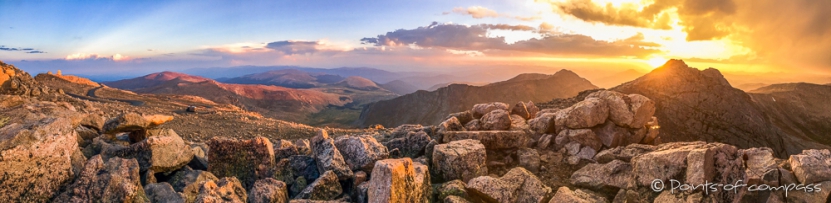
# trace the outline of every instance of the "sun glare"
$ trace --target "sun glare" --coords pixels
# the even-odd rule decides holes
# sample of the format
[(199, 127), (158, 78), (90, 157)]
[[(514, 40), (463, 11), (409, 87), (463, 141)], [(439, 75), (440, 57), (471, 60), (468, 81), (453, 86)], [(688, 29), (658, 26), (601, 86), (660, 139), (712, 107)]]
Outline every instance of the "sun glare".
[(653, 69), (658, 67), (666, 63), (667, 59), (666, 59), (662, 57), (656, 56), (658, 57), (654, 57), (646, 61), (646, 63), (650, 65)]

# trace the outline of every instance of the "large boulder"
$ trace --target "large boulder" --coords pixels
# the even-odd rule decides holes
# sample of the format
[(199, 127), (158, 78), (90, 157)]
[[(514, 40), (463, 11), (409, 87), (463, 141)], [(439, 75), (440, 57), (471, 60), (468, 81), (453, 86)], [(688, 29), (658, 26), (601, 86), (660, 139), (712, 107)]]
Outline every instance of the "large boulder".
[(511, 110), (511, 114), (514, 115), (518, 115), (527, 120), (528, 119), (535, 118), (537, 113), (541, 110), (531, 101), (527, 103), (521, 101), (514, 105), (514, 106)]
[(498, 109), (489, 112), (483, 116), (480, 120), (482, 123), (482, 128), (485, 130), (509, 130), (511, 127), (511, 118), (509, 113), (506, 110)]
[(327, 171), (331, 171), (335, 173), (340, 180), (346, 180), (352, 177), (353, 173), (349, 166), (346, 163), (343, 156), (334, 144), (334, 139), (330, 138), (327, 131), (323, 130), (319, 130), (317, 135), (311, 139), (311, 144), (313, 155), (315, 159), (318, 170), (321, 174)]
[(241, 182), (237, 178), (233, 177), (225, 177), (217, 181), (208, 181), (202, 184), (200, 188), (199, 194), (196, 198), (195, 203), (208, 203), (231, 202), (240, 203), (247, 202), (247, 194), (245, 188), (242, 187)]
[(343, 136), (336, 139), (335, 145), (342, 155), (346, 163), (350, 168), (352, 170), (361, 170), (367, 172), (371, 172), (376, 161), (388, 158), (389, 153), (386, 147), (381, 144), (374, 138), (368, 135), (361, 135), (357, 136)]
[(596, 126), (605, 122), (609, 114), (609, 108), (602, 100), (595, 98), (586, 98), (586, 99), (568, 108), (559, 111), (558, 114), (562, 114), (562, 116), (557, 116), (555, 122), (560, 123), (564, 126), (572, 129), (589, 128)]
[(250, 188), (256, 180), (269, 177), (275, 164), (275, 158), (272, 143), (266, 138), (262, 137), (246, 140), (241, 140), (217, 137), (214, 137), (207, 142), (210, 149), (208, 171), (220, 178), (225, 177), (237, 177), (245, 188)]
[(297, 195), (293, 198), (296, 199), (323, 200), (332, 200), (342, 194), (343, 190), (336, 174), (332, 171), (325, 171), (320, 177), (310, 184)]
[(490, 111), (498, 110), (502, 110), (506, 111), (509, 110), (509, 106), (507, 104), (499, 102), (491, 102), (493, 103), (489, 103), (475, 104), (473, 107), (471, 111), (473, 118), (476, 119), (482, 118), (485, 114), (492, 112)]
[(793, 169), (794, 174), (800, 183), (805, 184), (817, 183), (825, 181), (831, 181), (831, 152), (827, 149), (812, 149), (810, 150), (805, 150), (801, 153), (796, 155), (791, 155), (788, 161)]
[(156, 130), (151, 130), (147, 131), (148, 138), (127, 147), (110, 147), (102, 153), (107, 156), (116, 156), (124, 158), (133, 158), (138, 161), (142, 171), (152, 170), (157, 173), (174, 171), (188, 164), (194, 156), (190, 147), (185, 144), (183, 139), (171, 129), (160, 129)]
[(145, 193), (147, 196), (150, 202), (157, 203), (184, 203), (185, 200), (179, 193), (175, 192), (171, 185), (167, 183), (164, 182), (160, 183), (154, 183), (148, 184), (144, 186)]
[(91, 158), (85, 165), (83, 170), (72, 184), (67, 188), (65, 192), (56, 197), (55, 202), (84, 202), (92, 200), (103, 202), (150, 202), (140, 182), (139, 166), (136, 160), (132, 159), (124, 159), (116, 157), (112, 158), (105, 162), (99, 154)]
[(433, 152), (432, 167), (433, 174), (436, 174), (438, 179), (447, 180), (452, 180), (459, 179), (463, 181), (467, 181), (473, 178), (480, 176), (487, 175), (488, 171), (486, 164), (486, 153), (485, 146), (476, 140), (460, 140), (442, 144), (436, 145)]
[(72, 128), (69, 119), (61, 118), (48, 118), (24, 124), (12, 123), (0, 128), (0, 166), (0, 170), (3, 175), (0, 178), (0, 199), (13, 202), (46, 202), (64, 185), (70, 182), (80, 167), (73, 169), (73, 161), (79, 161), (83, 163), (83, 156), (78, 160), (74, 160), (72, 155), (78, 151), (77, 134)]
[(454, 131), (450, 132), (445, 132), (443, 138), (443, 143), (448, 143), (454, 141), (470, 139), (478, 140), (482, 144), (488, 149), (498, 150), (503, 149), (510, 149), (524, 147), (526, 146), (530, 138), (525, 132), (521, 131)]
[(375, 166), (372, 172), (367, 193), (369, 202), (400, 202), (404, 203), (411, 202), (427, 202), (430, 198), (425, 195), (425, 184), (429, 186), (429, 180), (425, 180), (428, 171), (420, 171), (421, 178), (416, 170), (418, 163), (414, 164), (410, 158), (404, 158), (400, 159), (387, 159), (376, 162)]
[(745, 182), (749, 184), (757, 184), (780, 185), (779, 168), (772, 149), (768, 148), (752, 148), (748, 149), (738, 150), (744, 160), (746, 177)]
[(286, 203), (289, 199), (288, 197), (287, 186), (284, 182), (280, 181), (270, 178), (265, 179), (257, 180), (254, 185), (248, 193), (248, 203)]
[(573, 173), (570, 178), (571, 184), (581, 187), (588, 188), (598, 191), (603, 191), (609, 193), (617, 192), (618, 189), (625, 189), (633, 187), (634, 177), (632, 173), (632, 166), (628, 163), (619, 160), (615, 160), (605, 164), (598, 164), (592, 163), (587, 165)]
[(145, 130), (162, 124), (173, 119), (173, 116), (159, 115), (149, 115), (143, 116), (136, 113), (125, 113), (107, 121), (104, 125), (102, 131), (108, 134), (113, 134), (123, 132), (130, 132), (130, 138), (131, 142), (138, 142), (146, 138)]
[(479, 197), (487, 202), (498, 202), (502, 203), (517, 202), (517, 198), (515, 193), (518, 188), (516, 184), (510, 183), (500, 179), (489, 176), (481, 176), (471, 179), (467, 184), (467, 189), (473, 192), (475, 196)]

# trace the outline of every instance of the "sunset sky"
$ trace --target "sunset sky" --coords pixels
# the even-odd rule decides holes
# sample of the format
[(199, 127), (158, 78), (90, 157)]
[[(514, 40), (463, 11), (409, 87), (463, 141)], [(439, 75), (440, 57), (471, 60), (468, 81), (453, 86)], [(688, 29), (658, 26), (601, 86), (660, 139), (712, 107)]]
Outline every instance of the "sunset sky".
[(588, 69), (610, 73), (631, 69), (645, 72), (671, 58), (684, 59), (688, 64), (700, 68), (715, 67), (730, 75), (762, 75), (776, 81), (794, 81), (831, 82), (831, 1), (803, 0), (784, 1), (764, 0), (652, 0), (616, 1), (594, 0), (532, 1), (319, 1), (246, 1), (246, 5), (233, 1), (13, 1), (0, 1), (0, 59), (32, 72), (60, 69), (67, 73), (88, 74), (142, 74), (164, 70), (180, 70), (199, 67), (228, 67), (244, 65), (293, 65), (324, 68), (349, 67), (370, 67), (393, 71), (428, 71), (473, 70), (486, 67), (525, 68), (531, 70)]

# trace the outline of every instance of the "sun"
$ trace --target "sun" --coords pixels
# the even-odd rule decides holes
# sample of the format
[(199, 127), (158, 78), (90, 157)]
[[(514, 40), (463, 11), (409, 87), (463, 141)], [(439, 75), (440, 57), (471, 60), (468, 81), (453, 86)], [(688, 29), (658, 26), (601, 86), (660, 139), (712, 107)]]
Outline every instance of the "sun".
[(656, 68), (666, 63), (667, 59), (663, 58), (664, 57), (656, 56), (658, 57), (653, 57), (645, 62), (651, 66), (651, 68)]

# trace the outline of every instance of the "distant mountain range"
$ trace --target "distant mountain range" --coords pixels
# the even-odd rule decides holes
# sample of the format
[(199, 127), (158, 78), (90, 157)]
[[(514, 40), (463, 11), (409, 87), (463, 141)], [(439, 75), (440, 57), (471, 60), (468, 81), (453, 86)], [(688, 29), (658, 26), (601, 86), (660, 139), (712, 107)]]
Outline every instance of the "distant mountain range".
[(580, 91), (597, 88), (587, 80), (568, 70), (562, 70), (552, 75), (530, 74), (523, 74), (509, 80), (490, 84), (483, 86), (473, 86), (461, 84), (452, 84), (432, 92), (420, 91), (389, 100), (379, 101), (369, 105), (365, 108), (356, 124), (360, 126), (366, 126), (374, 124), (380, 124), (384, 126), (397, 126), (403, 124), (418, 124), (433, 125), (437, 124), (450, 113), (458, 112), (471, 109), (474, 104), (490, 102), (504, 102), (512, 105), (520, 101), (546, 101), (556, 98), (565, 98), (577, 95)]

